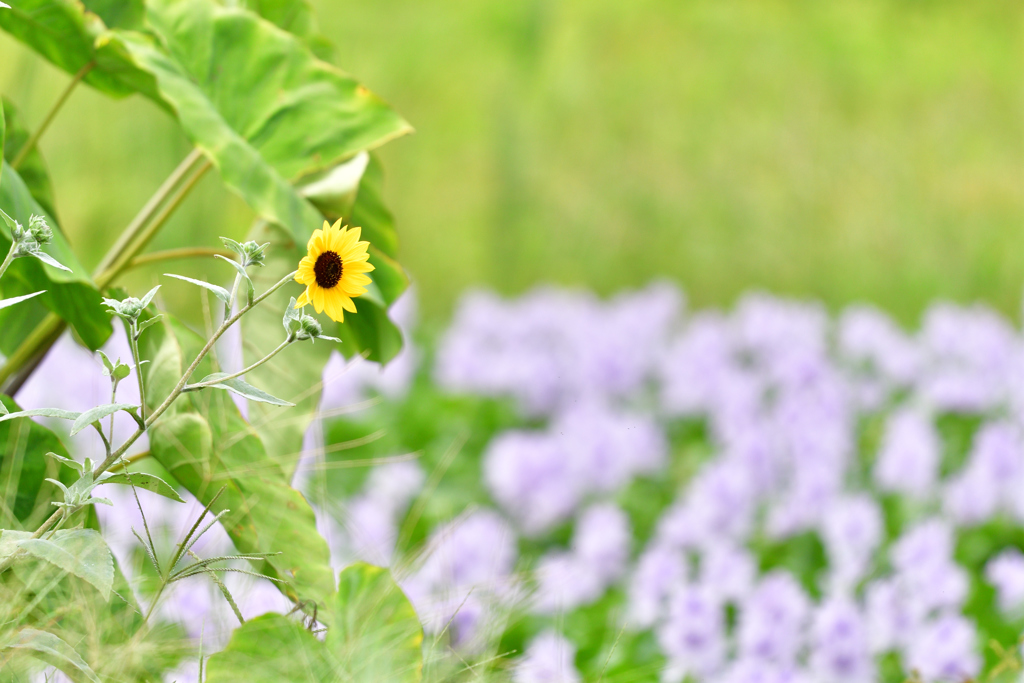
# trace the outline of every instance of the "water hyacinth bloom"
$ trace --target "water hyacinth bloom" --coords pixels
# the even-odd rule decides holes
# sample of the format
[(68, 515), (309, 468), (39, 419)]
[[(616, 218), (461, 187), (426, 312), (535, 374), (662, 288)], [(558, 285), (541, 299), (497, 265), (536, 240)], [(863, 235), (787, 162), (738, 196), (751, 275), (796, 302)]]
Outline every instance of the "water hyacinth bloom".
[(828, 600), (817, 609), (812, 629), (811, 650), (809, 665), (816, 681), (823, 683), (873, 683), (876, 673), (868, 638), (868, 632), (863, 615), (853, 602), (841, 598)]
[(1002, 508), (1014, 513), (1019, 507), (1017, 491), (1024, 472), (1024, 441), (1019, 427), (1007, 421), (998, 421), (983, 425), (975, 435), (967, 463), (964, 468), (947, 483), (944, 493), (944, 508), (959, 524), (966, 525), (978, 524), (987, 520)]
[(882, 490), (904, 494), (916, 498), (923, 498), (930, 494), (937, 480), (940, 461), (941, 445), (936, 429), (928, 417), (918, 411), (903, 409), (889, 416), (874, 471), (874, 478)]
[(924, 625), (909, 644), (905, 661), (908, 669), (918, 671), (924, 680), (945, 683), (958, 683), (975, 678), (981, 670), (981, 658), (978, 654), (978, 638), (972, 623), (960, 616), (952, 614), (945, 614)]
[(868, 569), (873, 555), (883, 538), (882, 514), (878, 504), (867, 495), (853, 495), (836, 499), (824, 514), (821, 526), (821, 534), (828, 556), (835, 589), (842, 591), (852, 588)]
[(670, 596), (667, 620), (656, 629), (659, 646), (668, 660), (661, 679), (669, 683), (678, 683), (690, 676), (701, 678), (711, 675), (720, 669), (725, 661), (726, 649), (724, 607), (719, 597), (705, 587), (697, 585), (685, 585), (680, 587)]
[(627, 623), (636, 628), (649, 628), (662, 617), (665, 602), (673, 587), (681, 585), (688, 579), (687, 561), (681, 551), (663, 544), (656, 543), (645, 549), (640, 556), (630, 580), (628, 591), (629, 612), (626, 619)]
[(754, 557), (745, 549), (728, 541), (708, 545), (700, 558), (700, 582), (723, 602), (740, 602), (746, 598), (754, 586), (757, 574), (757, 566)]
[(870, 583), (865, 589), (865, 607), (869, 647), (874, 654), (904, 649), (924, 621), (925, 611), (921, 605), (912, 598), (898, 580), (891, 577)]
[(540, 634), (529, 643), (523, 657), (516, 663), (512, 678), (515, 683), (578, 683), (583, 680), (574, 663), (576, 649), (571, 642), (553, 631), (548, 630)]
[(1005, 613), (1017, 616), (1024, 605), (1024, 555), (1018, 550), (1012, 549), (1004, 551), (988, 562), (984, 571), (985, 579), (996, 588), (1000, 609)]
[(797, 655), (805, 643), (805, 626), (810, 613), (810, 602), (808, 596), (791, 575), (782, 571), (773, 571), (763, 577), (753, 592), (739, 608), (739, 628), (738, 639), (739, 651), (742, 656), (768, 663), (786, 666), (795, 664)]

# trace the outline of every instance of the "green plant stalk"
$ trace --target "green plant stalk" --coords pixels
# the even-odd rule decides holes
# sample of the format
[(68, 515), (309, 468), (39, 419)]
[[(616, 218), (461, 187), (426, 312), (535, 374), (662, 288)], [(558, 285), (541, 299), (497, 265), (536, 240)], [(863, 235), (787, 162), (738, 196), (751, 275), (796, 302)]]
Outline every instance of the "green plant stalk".
[[(146, 420), (146, 404), (144, 384), (141, 361), (138, 345), (138, 338), (139, 334), (137, 321), (133, 321), (128, 330), (129, 341), (138, 384), (140, 399), (140, 415), (143, 422)], [(111, 430), (111, 440), (113, 440), (113, 433)]]
[(261, 359), (244, 369), (215, 380), (188, 385), (183, 389), (183, 393), (194, 391), (213, 386), (222, 382), (240, 377), (260, 366), (271, 359), (285, 348), (296, 341), (293, 337), (289, 337), (277, 347)]
[(218, 255), (229, 257), (235, 256), (234, 252), (226, 249), (201, 247), (194, 247), (190, 248), (183, 248), (163, 250), (140, 255), (133, 258), (126, 267), (127, 270), (154, 263), (169, 260), (175, 260)]
[(95, 61), (90, 61), (77, 72), (64, 90), (51, 107), (44, 119), (40, 125), (21, 148), (11, 164), (12, 169), (17, 170), (31, 151), (35, 148), (39, 140), (45, 132), (74, 89), (81, 81), (96, 65)]
[(145, 422), (146, 429), (139, 428), (115, 451), (102, 462), (93, 473), (94, 478), (98, 477), (110, 467), (162, 414), (183, 391), (188, 381), (199, 365), (225, 331), (246, 313), (290, 281), (294, 277), (296, 270), (280, 280), (261, 295), (253, 300), (252, 304), (242, 307), (236, 314), (225, 320), (213, 334), (198, 354), (170, 394), (165, 399), (153, 412)]
[(4, 260), (0, 266), (0, 279), (2, 277), (14, 259), (14, 254), (16, 245), (13, 240), (11, 246)]
[[(153, 196), (106, 254), (93, 275), (98, 288), (103, 289), (127, 268), (132, 259), (158, 231), (191, 190), (210, 165), (208, 161), (203, 163), (202, 153), (195, 149), (178, 167)], [(27, 379), (46, 353), (66, 328), (66, 323), (54, 313), (49, 313), (36, 327), (0, 368), (0, 389), (9, 394), (15, 393)], [(162, 211), (157, 212), (172, 193), (175, 193)], [(143, 240), (135, 240), (141, 235)]]

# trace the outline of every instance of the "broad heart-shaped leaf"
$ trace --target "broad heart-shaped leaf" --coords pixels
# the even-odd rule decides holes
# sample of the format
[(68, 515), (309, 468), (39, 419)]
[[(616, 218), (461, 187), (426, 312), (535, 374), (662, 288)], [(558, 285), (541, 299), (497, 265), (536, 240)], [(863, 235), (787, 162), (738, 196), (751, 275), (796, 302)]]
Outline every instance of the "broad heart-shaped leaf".
[[(53, 452), (64, 457), (69, 457), (68, 452), (57, 436), (47, 428), (26, 417), (10, 419), (6, 414), (0, 424), (0, 528), (36, 528), (54, 509), (48, 504), (52, 500), (59, 500), (61, 493), (57, 487), (44, 479), (59, 477), (59, 467), (57, 463), (43, 454)], [(10, 397), (0, 396), (0, 401), (11, 416), (20, 412), (20, 408)]]
[(128, 67), (152, 74), (160, 99), (174, 112), (187, 136), (214, 162), (226, 184), (245, 199), (262, 217), (286, 227), (302, 242), (320, 223), (320, 214), (296, 192), (289, 182), (334, 165), (362, 150), (376, 147), (411, 129), (391, 108), (352, 78), (314, 57), (300, 40), (253, 13), (236, 8), (224, 8), (206, 0), (154, 0), (147, 4), (147, 18), (159, 41), (137, 32), (115, 30), (104, 35), (100, 61), (124, 61)]
[[(6, 100), (0, 102), (0, 114), (0, 160), (5, 159), (4, 153), (7, 134), (6, 129), (6, 116), (5, 112)], [(0, 165), (0, 182), (2, 182), (2, 165)]]
[(4, 643), (0, 642), (0, 650), (7, 648), (27, 650), (37, 653), (43, 661), (51, 664), (75, 680), (81, 677), (91, 682), (100, 683), (100, 680), (95, 673), (74, 649), (59, 637), (49, 632), (31, 628), (23, 628), (17, 632), (12, 639)]
[[(371, 260), (377, 268), (372, 273), (377, 296), (375, 300), (366, 296), (355, 299), (357, 314), (346, 314), (344, 323), (339, 325), (325, 320), (325, 330), (330, 334), (332, 325), (343, 342), (338, 348), (347, 357), (365, 353), (370, 360), (386, 362), (398, 354), (402, 344), (401, 333), (388, 317), (383, 306), (391, 304), (405, 289), (407, 281), (401, 267), (373, 245), (377, 239), (392, 251), (398, 246), (393, 221), (381, 202), (381, 168), (372, 154), (369, 163), (361, 165), (363, 172), (355, 191), (347, 190), (345, 176), (334, 176), (337, 182), (318, 191), (318, 207), (332, 220), (350, 212), (361, 219), (349, 221), (352, 225), (361, 227), (371, 243)], [(293, 454), (301, 451), (302, 439), (319, 406), (322, 372), (334, 345), (309, 345), (300, 356), (277, 357), (246, 375), (251, 383), (297, 404), (288, 420), (278, 420), (261, 405), (249, 405), (249, 414), (266, 445), (268, 453), (292, 474), (297, 461)], [(296, 243), (282, 228), (260, 221), (250, 230), (249, 239), (271, 243), (264, 267), (252, 274), (259, 288), (265, 288), (294, 269), (305, 253), (305, 243)], [(274, 330), (283, 315), (283, 309), (265, 304), (242, 318), (245, 358), (247, 365), (261, 358), (273, 348)], [(303, 186), (308, 193), (316, 183)], [(317, 182), (331, 177), (331, 172)], [(354, 160), (345, 165), (351, 168)]]
[(347, 680), (334, 675), (325, 645), (298, 623), (280, 614), (269, 613), (248, 621), (234, 631), (226, 648), (208, 659), (206, 683), (317, 683)]
[[(317, 531), (314, 512), (303, 496), (289, 485), (291, 479), (267, 453), (256, 431), (247, 423), (225, 391), (202, 391), (183, 394), (153, 426), (149, 433), (151, 454), (198, 499), (207, 504), (222, 487), (226, 487), (212, 511), (231, 510), (222, 520), (238, 551), (282, 553), (269, 558), (261, 570), (287, 581), (284, 590), (294, 599), (313, 600), (323, 605), (335, 591), (327, 544)], [(203, 340), (168, 315), (141, 338), (142, 355), (152, 360), (147, 367), (147, 385), (156, 400), (181, 377), (183, 365), (192, 361)], [(206, 362), (200, 368), (200, 373), (210, 370)]]
[(238, 4), (254, 12), (284, 30), (300, 38), (317, 57), (325, 61), (331, 61), (334, 50), (328, 39), (319, 33), (311, 3), (307, 0), (244, 0)]
[(28, 539), (18, 542), (18, 546), (25, 552), (38, 558), (43, 559), (81, 578), (96, 587), (105, 600), (109, 599), (114, 576), (113, 560), (110, 551), (101, 535), (93, 529), (58, 530), (50, 539)]
[(294, 404), (275, 397), (247, 383), (240, 378), (234, 378), (216, 382), (223, 377), (227, 377), (229, 373), (214, 373), (202, 379), (201, 383), (215, 382), (208, 388), (216, 388), (225, 389), (250, 400), (277, 406), (294, 406)]
[(108, 476), (104, 476), (97, 485), (114, 484), (133, 486), (153, 492), (181, 503), (185, 502), (173, 487), (161, 478), (151, 474), (139, 472), (124, 473), (120, 472)]
[[(67, 321), (86, 345), (95, 350), (103, 344), (112, 332), (110, 318), (102, 304), (102, 298), (84, 268), (78, 261), (55, 221), (34, 200), (18, 173), (4, 162), (3, 181), (0, 185), (0, 208), (23, 225), (27, 225), (32, 214), (43, 215), (53, 229), (53, 241), (44, 248), (61, 263), (70, 268), (70, 273), (47, 266), (37, 259), (29, 257), (18, 258), (11, 265), (0, 283), (0, 295), (5, 298), (46, 290), (43, 294), (26, 303), (0, 310), (0, 353), (10, 355), (45, 315), (48, 309)], [(11, 245), (11, 232), (5, 221), (0, 220), (0, 252), (6, 254)]]
[(109, 67), (97, 61), (96, 40), (108, 27), (100, 15), (110, 22), (109, 27), (127, 28), (140, 26), (142, 0), (88, 0), (84, 3), (78, 0), (20, 0), (0, 14), (0, 27), (31, 47), (54, 65), (73, 76), (93, 61), (97, 63), (84, 77), (84, 82), (111, 96), (121, 97), (134, 93), (138, 89), (132, 84), (145, 78), (144, 74), (132, 74), (129, 65), (115, 63)]
[[(46, 165), (37, 146), (25, 156), (18, 168), (18, 172), (32, 196), (50, 216), (57, 217), (52, 183)], [(30, 133), (22, 124), (16, 108), (5, 96), (2, 101), (4, 115), (6, 122), (2, 158), (10, 163), (17, 157), (30, 137)]]
[(322, 614), (329, 615), (330, 622), (324, 642), (320, 642), (296, 622), (278, 614), (268, 614), (250, 621), (235, 631), (227, 647), (210, 658), (207, 670), (207, 683), (240, 683), (244, 681), (301, 683), (327, 681), (344, 681), (348, 683), (419, 683), (422, 678), (422, 651), (423, 631), (415, 611), (387, 570), (358, 562), (341, 572), (336, 598)]
[(360, 683), (387, 681), (394, 683), (418, 683), (422, 675), (423, 658), (422, 653), (423, 631), (416, 612), (387, 569), (357, 562), (340, 573), (336, 602), (331, 609), (333, 617), (325, 642), (338, 669), (345, 672), (344, 680)]

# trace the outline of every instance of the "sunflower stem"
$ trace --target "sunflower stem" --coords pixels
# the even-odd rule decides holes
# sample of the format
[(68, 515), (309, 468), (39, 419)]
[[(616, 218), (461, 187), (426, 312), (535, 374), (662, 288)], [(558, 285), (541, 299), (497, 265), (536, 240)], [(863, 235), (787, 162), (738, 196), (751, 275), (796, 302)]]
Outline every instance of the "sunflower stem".
[(225, 381), (240, 377), (260, 366), (268, 361), (285, 348), (297, 340), (293, 337), (289, 337), (266, 356), (244, 369), (215, 380), (188, 385), (182, 391), (187, 392), (194, 391), (216, 385)]
[(245, 314), (294, 278), (295, 270), (272, 286), (265, 292), (222, 323), (200, 351), (172, 391), (165, 399), (152, 413), (145, 422), (145, 428), (139, 428), (115, 451), (109, 456), (94, 470), (93, 477), (97, 478), (111, 467), (118, 458), (152, 425), (183, 391), (189, 380), (202, 361), (225, 331)]

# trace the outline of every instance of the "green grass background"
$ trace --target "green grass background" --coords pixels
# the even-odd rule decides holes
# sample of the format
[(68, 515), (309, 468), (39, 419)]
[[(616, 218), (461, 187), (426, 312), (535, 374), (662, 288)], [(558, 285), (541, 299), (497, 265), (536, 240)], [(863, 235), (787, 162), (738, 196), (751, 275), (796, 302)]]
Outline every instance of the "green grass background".
[[(434, 0), (316, 1), (321, 28), (337, 46), (336, 61), (396, 106), (418, 131), (384, 148), (388, 199), (398, 218), (403, 261), (416, 279), (427, 319), (442, 321), (466, 286), (483, 285), (513, 294), (541, 282), (583, 284), (606, 294), (665, 275), (682, 284), (697, 305), (726, 305), (750, 287), (822, 299), (835, 308), (852, 301), (875, 301), (911, 324), (931, 299), (984, 300), (1017, 319), (1024, 285), (1024, 9), (1012, 0), (522, 0)], [(115, 102), (81, 87), (41, 143), (54, 178), (60, 220), (87, 264), (92, 264), (190, 147), (167, 116), (139, 97)], [(244, 236), (253, 214), (211, 173), (159, 238), (155, 247), (217, 243), (216, 235)], [(13, 99), (34, 126), (69, 79), (6, 35), (0, 33), (0, 91)], [(189, 275), (223, 276), (215, 262), (166, 264), (131, 275), (128, 286), (146, 286), (169, 267)], [(193, 296), (194, 290), (163, 281), (168, 298)]]

